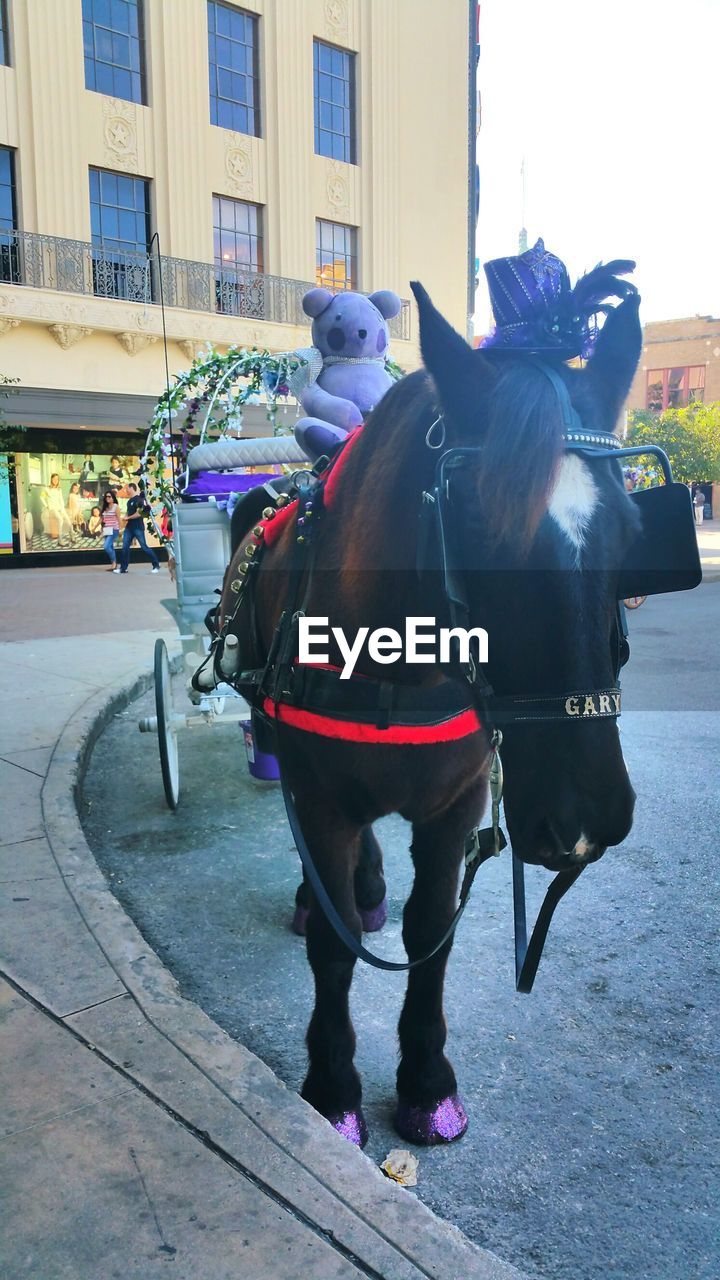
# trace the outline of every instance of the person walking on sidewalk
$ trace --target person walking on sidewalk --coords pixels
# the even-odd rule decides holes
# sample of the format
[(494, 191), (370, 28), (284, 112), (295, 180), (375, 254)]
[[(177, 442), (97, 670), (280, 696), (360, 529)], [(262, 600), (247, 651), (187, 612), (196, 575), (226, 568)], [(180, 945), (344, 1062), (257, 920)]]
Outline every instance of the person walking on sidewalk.
[(115, 543), (120, 530), (120, 511), (116, 495), (113, 490), (108, 490), (104, 493), (101, 511), (102, 529), (102, 534), (104, 541), (104, 550), (110, 561), (108, 571), (120, 572), (116, 562)]
[(120, 573), (127, 574), (131, 546), (133, 541), (137, 540), (138, 544), (151, 561), (152, 566), (151, 573), (159, 572), (159, 561), (153, 549), (148, 546), (145, 538), (144, 517), (148, 509), (145, 495), (138, 490), (138, 486), (134, 483), (128, 483), (128, 488), (130, 495), (126, 510), (126, 521), (123, 537), (121, 554)]
[(693, 498), (695, 521), (698, 526), (702, 525), (704, 517), (704, 508), (706, 500), (705, 492), (697, 488)]

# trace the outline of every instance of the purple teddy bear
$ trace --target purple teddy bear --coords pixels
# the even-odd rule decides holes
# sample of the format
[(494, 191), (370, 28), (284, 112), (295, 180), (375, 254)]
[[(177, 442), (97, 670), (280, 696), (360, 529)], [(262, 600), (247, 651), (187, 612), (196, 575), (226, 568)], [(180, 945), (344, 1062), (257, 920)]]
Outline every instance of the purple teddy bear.
[(386, 367), (389, 338), (387, 320), (400, 313), (400, 298), (389, 289), (376, 292), (369, 297), (345, 290), (334, 295), (327, 289), (317, 287), (303, 295), (304, 312), (313, 318), (312, 330), (313, 350), (301, 353), (309, 360), (294, 376), (292, 388), (306, 414), (295, 426), (295, 437), (312, 462), (333, 448), (354, 428), (360, 425), (394, 382)]

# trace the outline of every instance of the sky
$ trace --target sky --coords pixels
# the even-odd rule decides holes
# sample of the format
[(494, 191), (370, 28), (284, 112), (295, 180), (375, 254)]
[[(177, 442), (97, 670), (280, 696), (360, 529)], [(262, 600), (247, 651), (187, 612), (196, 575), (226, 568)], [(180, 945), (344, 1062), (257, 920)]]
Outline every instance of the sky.
[[(541, 235), (547, 248), (566, 261), (572, 280), (601, 261), (627, 257), (638, 262), (633, 278), (641, 293), (643, 322), (720, 312), (720, 0), (481, 0), (479, 84), (482, 101), (482, 124), (478, 140), (481, 197), (476, 251), (480, 261), (517, 253), (522, 217), (522, 162), (526, 170), (525, 222), (530, 245)], [(475, 332), (487, 332), (491, 317), (482, 269), (475, 318)]]

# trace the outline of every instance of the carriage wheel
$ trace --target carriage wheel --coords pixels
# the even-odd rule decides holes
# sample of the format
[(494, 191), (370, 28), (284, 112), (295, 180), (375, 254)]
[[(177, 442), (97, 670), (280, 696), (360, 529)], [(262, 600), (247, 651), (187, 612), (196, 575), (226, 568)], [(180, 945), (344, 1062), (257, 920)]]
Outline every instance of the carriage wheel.
[(177, 809), (180, 790), (177, 736), (172, 724), (173, 704), (170, 667), (166, 645), (162, 639), (156, 639), (154, 653), (154, 678), (158, 741), (164, 790), (167, 803), (172, 810)]

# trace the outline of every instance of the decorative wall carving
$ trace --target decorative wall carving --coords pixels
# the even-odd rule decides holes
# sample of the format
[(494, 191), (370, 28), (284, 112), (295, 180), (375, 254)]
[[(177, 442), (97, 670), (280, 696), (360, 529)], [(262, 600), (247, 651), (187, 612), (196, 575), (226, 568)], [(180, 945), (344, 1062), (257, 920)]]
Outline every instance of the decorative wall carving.
[(189, 339), (176, 339), (177, 344), (190, 363), (192, 363), (204, 348), (206, 344), (196, 339)]
[(123, 331), (114, 335), (129, 356), (133, 356), (150, 345), (156, 343), (158, 339), (157, 335), (127, 331)]
[(348, 180), (339, 161), (330, 161), (327, 166), (326, 187), (328, 210), (333, 217), (344, 216), (349, 216), (349, 201)]
[(231, 189), (238, 194), (250, 197), (254, 194), (254, 181), (252, 152), (241, 134), (232, 132), (227, 135), (226, 144), (225, 166)]
[(337, 42), (347, 39), (348, 31), (348, 11), (347, 0), (325, 0), (325, 14), (326, 32), (330, 39)]
[(83, 339), (93, 334), (93, 328), (71, 323), (56, 323), (48, 326), (48, 331), (62, 349), (67, 350)]
[(106, 148), (105, 161), (114, 168), (118, 168), (133, 172), (138, 172), (137, 139), (137, 121), (135, 104), (120, 100), (106, 98), (103, 102), (103, 134)]
[(21, 322), (18, 318), (3, 316), (0, 319), (0, 336), (4, 336), (10, 330), (19, 326)]

